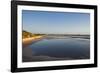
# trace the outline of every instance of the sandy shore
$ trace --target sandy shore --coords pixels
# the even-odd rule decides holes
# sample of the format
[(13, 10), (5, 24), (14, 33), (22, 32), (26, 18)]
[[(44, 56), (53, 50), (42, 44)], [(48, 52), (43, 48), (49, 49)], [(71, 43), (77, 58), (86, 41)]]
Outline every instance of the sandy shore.
[(28, 61), (26, 60), (31, 61), (33, 60), (33, 53), (31, 48), (25, 48), (29, 45), (31, 45), (31, 44), (36, 42), (44, 38), (42, 37), (44, 36), (35, 36), (37, 37), (26, 38), (22, 40), (23, 47), (22, 50), (22, 55), (23, 61)]
[(44, 37), (42, 36), (38, 36), (34, 37), (26, 38), (22, 40), (23, 46), (24, 47), (25, 47), (32, 43), (42, 39)]

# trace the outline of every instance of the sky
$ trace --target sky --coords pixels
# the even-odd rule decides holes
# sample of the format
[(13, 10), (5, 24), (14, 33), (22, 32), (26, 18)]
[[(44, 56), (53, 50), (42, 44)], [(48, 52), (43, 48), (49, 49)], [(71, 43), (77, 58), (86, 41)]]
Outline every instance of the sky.
[(25, 30), (33, 33), (37, 33), (50, 34), (90, 34), (90, 14), (88, 13), (83, 13), (67, 12), (56, 12), (46, 11), (42, 11), (26, 10), (22, 10), (22, 20), (23, 30)]

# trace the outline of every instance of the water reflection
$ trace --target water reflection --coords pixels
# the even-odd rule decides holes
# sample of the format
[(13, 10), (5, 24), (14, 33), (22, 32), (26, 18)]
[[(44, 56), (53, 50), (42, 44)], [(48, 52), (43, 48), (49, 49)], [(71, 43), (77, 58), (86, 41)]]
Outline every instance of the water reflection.
[(31, 48), (34, 55), (33, 56), (33, 61), (43, 61), (58, 60), (68, 60), (83, 59), (89, 59), (90, 57), (90, 41), (89, 39), (77, 38), (68, 38), (70, 37), (64, 38), (58, 38), (60, 39), (56, 38), (49, 38), (51, 37), (47, 38), (41, 40), (26, 47), (24, 48)]

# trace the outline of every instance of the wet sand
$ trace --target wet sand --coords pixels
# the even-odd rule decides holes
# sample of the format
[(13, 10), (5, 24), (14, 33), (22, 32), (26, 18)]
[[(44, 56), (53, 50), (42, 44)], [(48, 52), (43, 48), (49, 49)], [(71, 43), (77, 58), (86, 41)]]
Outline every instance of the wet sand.
[(22, 40), (23, 46), (24, 47), (25, 47), (31, 44), (32, 43), (40, 40), (43, 39), (43, 36), (38, 36), (36, 37), (26, 38)]
[(43, 36), (37, 36), (39, 37), (35, 37), (27, 38), (23, 39), (22, 45), (23, 43), (22, 54), (22, 59), (23, 63), (25, 61), (32, 61), (33, 60), (33, 56), (32, 49), (30, 48), (26, 48), (27, 46), (32, 44), (34, 41), (34, 43), (39, 41), (43, 39)]

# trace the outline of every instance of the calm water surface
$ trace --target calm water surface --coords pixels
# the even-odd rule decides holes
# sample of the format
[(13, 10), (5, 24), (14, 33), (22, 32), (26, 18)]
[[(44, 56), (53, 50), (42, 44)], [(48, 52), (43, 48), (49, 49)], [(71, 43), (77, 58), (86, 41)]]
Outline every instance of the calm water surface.
[(58, 38), (60, 39), (55, 38), (51, 39), (45, 38), (39, 41), (28, 46), (27, 48), (31, 48), (33, 53), (33, 55), (38, 56), (47, 56), (55, 58), (59, 58), (72, 59), (89, 59), (90, 55), (90, 40), (89, 39), (77, 38), (71, 38), (67, 37), (69, 38)]

